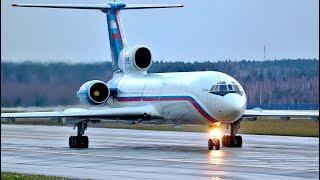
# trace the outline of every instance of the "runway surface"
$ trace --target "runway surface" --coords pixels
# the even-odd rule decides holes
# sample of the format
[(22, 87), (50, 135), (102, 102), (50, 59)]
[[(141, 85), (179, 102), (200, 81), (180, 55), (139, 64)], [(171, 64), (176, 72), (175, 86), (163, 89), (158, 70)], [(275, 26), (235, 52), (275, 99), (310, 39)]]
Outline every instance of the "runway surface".
[(222, 148), (217, 151), (207, 151), (207, 133), (181, 132), (155, 131), (99, 128), (89, 128), (86, 132), (90, 139), (89, 149), (68, 149), (68, 138), (77, 132), (70, 127), (18, 125), (1, 125), (1, 171), (28, 173), (63, 176), (86, 179), (206, 179), (319, 179), (319, 138), (313, 138), (269, 136), (249, 135), (243, 135), (244, 144), (242, 148)]

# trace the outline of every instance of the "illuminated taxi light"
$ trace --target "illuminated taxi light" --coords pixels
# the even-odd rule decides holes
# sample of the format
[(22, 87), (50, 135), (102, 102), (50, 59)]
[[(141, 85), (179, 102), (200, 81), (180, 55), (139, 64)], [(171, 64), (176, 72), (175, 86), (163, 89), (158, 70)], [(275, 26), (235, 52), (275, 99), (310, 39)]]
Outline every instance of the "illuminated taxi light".
[(223, 134), (221, 130), (219, 128), (215, 128), (211, 130), (210, 131), (209, 133), (210, 137), (214, 138), (218, 138), (218, 139), (222, 138)]
[(213, 123), (217, 126), (220, 126), (221, 123), (219, 122)]

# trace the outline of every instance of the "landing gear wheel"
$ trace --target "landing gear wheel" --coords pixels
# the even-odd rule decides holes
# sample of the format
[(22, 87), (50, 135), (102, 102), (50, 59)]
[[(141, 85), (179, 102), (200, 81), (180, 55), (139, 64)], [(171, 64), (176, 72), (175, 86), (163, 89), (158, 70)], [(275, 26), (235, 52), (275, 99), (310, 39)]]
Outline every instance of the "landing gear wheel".
[(69, 139), (69, 147), (72, 148), (76, 148), (76, 138), (75, 140), (76, 136), (70, 136)]
[(242, 137), (240, 136), (235, 136), (234, 143), (234, 147), (242, 147)]
[(224, 135), (222, 138), (222, 143), (223, 147), (242, 147), (242, 137), (238, 135), (239, 136), (229, 135)]
[(214, 145), (216, 150), (219, 150), (220, 148), (220, 143), (219, 139), (214, 139)]
[(87, 136), (70, 136), (69, 139), (69, 147), (72, 148), (88, 148), (89, 142), (89, 140)]
[(81, 143), (80, 143), (83, 149), (84, 148), (88, 148), (89, 142), (88, 136), (81, 136), (82, 138)]
[(209, 150), (213, 150), (214, 144), (212, 139), (209, 139), (208, 142), (208, 148)]
[(219, 139), (209, 139), (208, 142), (208, 148), (209, 150), (213, 150), (214, 147), (216, 149), (214, 150), (219, 150), (220, 148), (220, 143)]

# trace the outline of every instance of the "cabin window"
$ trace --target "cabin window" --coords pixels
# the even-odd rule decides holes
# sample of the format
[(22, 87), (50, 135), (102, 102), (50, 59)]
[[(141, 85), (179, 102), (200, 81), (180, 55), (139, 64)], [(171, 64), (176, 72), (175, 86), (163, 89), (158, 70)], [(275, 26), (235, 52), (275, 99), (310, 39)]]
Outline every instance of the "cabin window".
[(231, 84), (226, 85), (228, 86), (228, 90), (231, 91), (233, 91), (233, 88)]

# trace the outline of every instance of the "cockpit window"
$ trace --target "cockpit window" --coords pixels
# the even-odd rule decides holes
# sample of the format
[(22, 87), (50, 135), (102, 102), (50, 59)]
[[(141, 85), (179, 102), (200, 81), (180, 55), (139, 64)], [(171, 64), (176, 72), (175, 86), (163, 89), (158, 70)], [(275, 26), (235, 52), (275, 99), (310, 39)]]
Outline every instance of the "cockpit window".
[(233, 85), (234, 92), (235, 91), (240, 91), (239, 87), (237, 85)]
[(217, 91), (218, 85), (213, 85), (211, 89), (210, 88), (210, 92)]
[(227, 91), (227, 86), (223, 84), (219, 86), (219, 90), (222, 91)]
[(218, 91), (219, 86), (217, 85), (214, 86), (214, 91)]
[(240, 89), (238, 85), (234, 82), (231, 82), (231, 84), (224, 82), (226, 81), (221, 81), (217, 84), (213, 85), (211, 89), (210, 88), (210, 93), (219, 95), (223, 96), (229, 93), (236, 93), (240, 95), (244, 94), (243, 93)]

